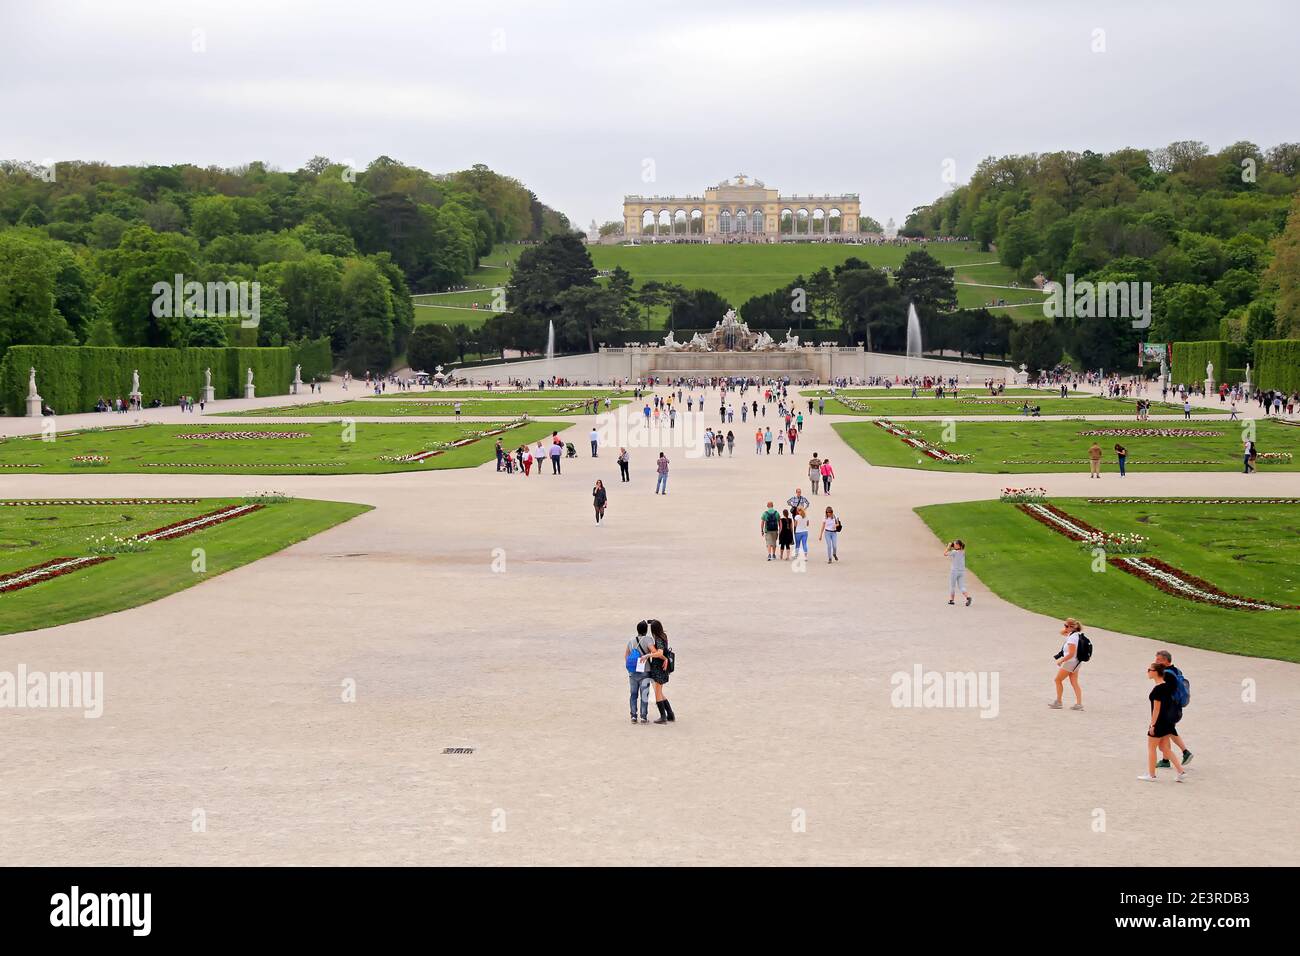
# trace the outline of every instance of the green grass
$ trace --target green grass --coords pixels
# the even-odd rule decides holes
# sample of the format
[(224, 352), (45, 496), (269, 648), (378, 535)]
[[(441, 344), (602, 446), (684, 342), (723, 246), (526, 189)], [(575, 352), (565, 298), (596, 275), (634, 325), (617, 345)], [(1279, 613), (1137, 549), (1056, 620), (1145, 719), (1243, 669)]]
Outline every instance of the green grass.
[[(1242, 423), (1222, 421), (1097, 422), (1027, 419), (1010, 422), (954, 422), (950, 427), (940, 422), (906, 422), (902, 426), (951, 452), (972, 455), (972, 461), (947, 463), (930, 458), (870, 421), (839, 423), (832, 426), (851, 447), (873, 465), (943, 471), (1006, 474), (1087, 471), (1087, 450), (1095, 439), (1103, 448), (1103, 473), (1115, 473), (1114, 443), (1119, 442), (1129, 449), (1129, 471), (1241, 471)], [(1260, 462), (1260, 472), (1300, 470), (1300, 428), (1270, 421), (1257, 422), (1257, 446), (1263, 452), (1289, 452), (1294, 456), (1290, 462)], [(1079, 435), (1080, 430), (1127, 428), (1186, 428), (1221, 432), (1218, 437), (1095, 437)], [(946, 428), (952, 427), (952, 437), (945, 437)]]
[[(494, 423), (317, 423), (282, 425), (244, 425), (233, 422), (228, 425), (153, 425), (63, 434), (50, 443), (37, 437), (0, 440), (0, 463), (39, 464), (39, 468), (2, 469), (3, 473), (154, 473), (331, 474), (383, 473), (478, 466), (494, 457), (494, 438), (485, 438), (419, 462), (384, 461), (381, 456), (404, 456), (433, 449), (435, 445), (494, 427)], [(571, 425), (569, 421), (549, 421), (512, 428), (501, 437), (508, 443), (531, 442)], [(306, 437), (263, 439), (180, 439), (177, 435), (222, 431), (306, 433)], [(70, 461), (73, 455), (108, 455), (108, 463), (87, 466)], [(165, 467), (147, 467), (151, 462)]]
[[(378, 401), (357, 400), (314, 403), (218, 414), (225, 417), (266, 417), (270, 416), (309, 417), (323, 416), (336, 417), (454, 417), (455, 398), (435, 398)], [(582, 398), (559, 399), (499, 398), (462, 401), (462, 415), (468, 417), (488, 417), (509, 418), (582, 413)], [(626, 404), (626, 399), (611, 400), (611, 408)]]
[[(884, 399), (910, 398), (910, 387), (905, 385), (896, 385), (889, 389), (878, 387), (836, 388), (834, 394), (866, 399), (874, 397)], [(1049, 398), (1060, 394), (1056, 389), (1018, 388), (1006, 388), (999, 397), (1022, 397), (1037, 396), (1041, 398)], [(974, 384), (961, 387), (961, 397), (991, 397), (983, 387)], [(831, 393), (830, 388), (800, 389), (801, 397), (826, 395), (829, 399)], [(918, 400), (933, 400), (933, 395), (922, 388), (918, 395)], [(1085, 393), (1074, 391), (1074, 396), (1081, 396)]]
[[(1222, 608), (1166, 594), (1143, 580), (1109, 565), (1103, 573), (1093, 572), (1093, 554), (1006, 502), (985, 501), (920, 507), (915, 510), (937, 536), (935, 590), (941, 595), (944, 575), (940, 543), (961, 537), (967, 545), (969, 568), (999, 597), (1035, 612), (1056, 617), (1073, 616), (1090, 626), (1233, 654), (1300, 662), (1300, 610), (1251, 611)], [(1052, 499), (1052, 504), (1106, 532), (1136, 532), (1150, 538), (1146, 556), (1158, 558), (1233, 595), (1280, 604), (1300, 604), (1300, 505), (1178, 503), (1176, 499), (1154, 504), (1089, 504), (1085, 498)], [(1045, 629), (1042, 639), (1045, 652), (1060, 644), (1054, 629)], [(1107, 647), (1100, 643), (1095, 653), (1105, 656)]]
[(580, 400), (584, 398), (603, 398), (608, 396), (612, 399), (631, 394), (626, 390), (606, 388), (594, 389), (552, 387), (547, 389), (503, 387), (494, 389), (431, 389), (385, 392), (378, 395), (365, 395), (359, 400), (370, 401), (422, 400), (516, 399), (539, 400)]
[[(826, 414), (848, 415), (953, 417), (1019, 415), (1023, 404), (1040, 407), (1042, 415), (1134, 415), (1136, 406), (1135, 400), (1094, 397), (1074, 397), (1063, 399), (1039, 392), (1034, 396), (1000, 396), (995, 398), (974, 393), (957, 398), (905, 397), (858, 399), (867, 405), (866, 412), (846, 406), (837, 400), (827, 400)], [(1154, 402), (1151, 409), (1153, 414), (1182, 415), (1182, 406)], [(1224, 415), (1228, 413), (1216, 409), (1196, 409), (1197, 414)], [(1166, 422), (1162, 424), (1176, 426), (1177, 422)], [(1158, 428), (1161, 423), (1152, 423)]]
[[(0, 593), (0, 635), (32, 630), (90, 618), (144, 604), (269, 555), (371, 509), (363, 504), (291, 499), (175, 539), (151, 543), (145, 552), (115, 554), (112, 560), (13, 591)], [(209, 498), (191, 504), (47, 505), (0, 506), (0, 574), (11, 573), (58, 557), (91, 556), (91, 539), (111, 535), (125, 538), (245, 501)], [(202, 548), (205, 570), (195, 571), (194, 548)]]

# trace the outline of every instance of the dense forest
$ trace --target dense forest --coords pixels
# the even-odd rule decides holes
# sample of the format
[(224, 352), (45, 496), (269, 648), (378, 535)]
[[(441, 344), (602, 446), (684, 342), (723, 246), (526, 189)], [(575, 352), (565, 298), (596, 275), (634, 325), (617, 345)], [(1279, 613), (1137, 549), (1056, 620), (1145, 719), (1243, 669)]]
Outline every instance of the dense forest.
[(1125, 149), (1105, 154), (1084, 151), (990, 158), (981, 163), (968, 183), (910, 214), (904, 233), (913, 236), (970, 236), (992, 250), (1027, 283), (1040, 274), (1053, 281), (1077, 280), (1152, 283), (1152, 327), (1139, 331), (1108, 319), (1055, 319), (1055, 328), (1039, 330), (1039, 356), (1063, 349), (1083, 367), (1117, 367), (1140, 339), (1168, 342), (1222, 338), (1247, 350), (1256, 339), (1298, 337), (1300, 328), (1300, 143), (1287, 143), (1266, 150), (1242, 141), (1214, 153), (1203, 143), (1183, 141), (1156, 150)]
[[(276, 345), (328, 336), (338, 361), (354, 371), (385, 368), (404, 350), (414, 322), (410, 293), (446, 289), (459, 283), (498, 242), (538, 240), (569, 231), (566, 217), (542, 205), (526, 187), (483, 166), (439, 176), (381, 156), (361, 171), (318, 157), (292, 173), (255, 163), (234, 169), (175, 166), (114, 166), (91, 162), (62, 162), (52, 169), (28, 163), (0, 162), (0, 355), (12, 344), (86, 344), (172, 347), (238, 344)], [(177, 276), (200, 283), (259, 282), (260, 313), (256, 330), (239, 329), (239, 320), (193, 308), (156, 316), (154, 285)]]

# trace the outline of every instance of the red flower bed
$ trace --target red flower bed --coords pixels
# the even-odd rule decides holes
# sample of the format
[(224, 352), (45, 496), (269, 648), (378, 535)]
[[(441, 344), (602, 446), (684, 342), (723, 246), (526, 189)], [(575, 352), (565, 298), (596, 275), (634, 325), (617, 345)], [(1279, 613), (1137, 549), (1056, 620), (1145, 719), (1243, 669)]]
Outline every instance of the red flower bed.
[(45, 499), (0, 501), (0, 506), (20, 507), (25, 506), (70, 506), (93, 505), (128, 506), (141, 505), (176, 504), (193, 504), (199, 502), (198, 498), (162, 498), (156, 499), (133, 498), (129, 499)]
[(1036, 509), (1043, 509), (1071, 523), (1089, 534), (1102, 535), (1102, 531), (1048, 503), (1038, 503), (1033, 507), (1023, 503), (1015, 505), (1017, 508), (1051, 529), (1075, 541), (1087, 540), (1086, 537), (1053, 522)]
[(97, 556), (77, 558), (62, 557), (52, 559), (43, 563), (0, 576), (0, 593), (19, 590), (75, 571), (111, 560), (113, 556)]
[(231, 506), (202, 515), (182, 520), (135, 536), (139, 539), (156, 541), (168, 540), (208, 528), (236, 517), (264, 508), (261, 504)]
[(1190, 588), (1204, 593), (1199, 594), (1182, 589), (1121, 557), (1108, 558), (1109, 563), (1143, 580), (1166, 593), (1180, 598), (1221, 607), (1226, 606), (1223, 602), (1213, 599), (1217, 597), (1233, 602), (1246, 602), (1245, 606), (1241, 605), (1230, 605), (1232, 609), (1256, 611), (1274, 609), (1300, 610), (1300, 605), (1284, 605), (1254, 598), (1249, 598), (1223, 591), (1211, 583), (1153, 557), (1141, 557), (1140, 562), (1176, 578)]

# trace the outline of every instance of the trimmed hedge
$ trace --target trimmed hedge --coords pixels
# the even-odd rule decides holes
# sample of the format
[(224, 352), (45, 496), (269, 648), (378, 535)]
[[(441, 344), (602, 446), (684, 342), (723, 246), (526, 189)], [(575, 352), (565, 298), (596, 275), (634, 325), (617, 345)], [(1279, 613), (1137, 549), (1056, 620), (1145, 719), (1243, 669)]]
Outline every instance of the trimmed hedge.
[[(303, 340), (289, 345), (291, 366), (298, 363), (302, 365), (301, 375), (303, 383), (315, 380), (328, 380), (333, 370), (333, 361), (329, 336), (314, 340)], [(292, 381), (292, 367), (289, 377)]]
[(1172, 353), (1171, 381), (1177, 385), (1193, 386), (1204, 382), (1207, 361), (1213, 364), (1216, 384), (1221, 381), (1228, 368), (1228, 342), (1221, 340), (1208, 340), (1192, 342), (1173, 342)]
[(1289, 393), (1300, 391), (1300, 338), (1279, 340), (1256, 340), (1254, 344), (1256, 363), (1252, 373), (1253, 383), (1260, 389), (1275, 389)]
[(1229, 368), (1227, 371), (1227, 376), (1224, 380), (1230, 385), (1237, 385), (1245, 383), (1245, 368)]
[(8, 415), (25, 415), (29, 368), (36, 367), (38, 390), (47, 405), (62, 414), (93, 410), (97, 399), (128, 398), (134, 369), (139, 369), (144, 404), (160, 399), (164, 404), (174, 404), (182, 394), (199, 397), (204, 383), (204, 369), (211, 368), (214, 393), (219, 398), (243, 397), (247, 367), (253, 367), (258, 395), (286, 395), (293, 375), (289, 348), (190, 348), (186, 349), (12, 345), (0, 363), (0, 398)]

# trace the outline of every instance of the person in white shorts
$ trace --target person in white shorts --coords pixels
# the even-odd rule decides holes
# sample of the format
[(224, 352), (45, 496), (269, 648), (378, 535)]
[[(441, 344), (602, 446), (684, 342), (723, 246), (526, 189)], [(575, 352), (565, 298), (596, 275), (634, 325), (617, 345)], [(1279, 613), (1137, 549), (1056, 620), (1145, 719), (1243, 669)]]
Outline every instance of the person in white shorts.
[(1082, 696), (1078, 673), (1078, 669), (1082, 662), (1078, 658), (1079, 637), (1083, 635), (1081, 624), (1076, 619), (1070, 618), (1064, 621), (1062, 630), (1065, 640), (1055, 658), (1058, 663), (1058, 671), (1055, 680), (1056, 698), (1048, 705), (1053, 709), (1062, 709), (1063, 683), (1068, 678), (1075, 695), (1076, 701), (1071, 710), (1083, 711)]
[(971, 598), (966, 589), (965, 580), (965, 545), (961, 539), (954, 539), (948, 545), (943, 555), (950, 557), (950, 595), (948, 605), (955, 605), (955, 596), (959, 590), (965, 600), (965, 606), (971, 606)]

